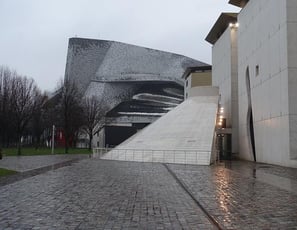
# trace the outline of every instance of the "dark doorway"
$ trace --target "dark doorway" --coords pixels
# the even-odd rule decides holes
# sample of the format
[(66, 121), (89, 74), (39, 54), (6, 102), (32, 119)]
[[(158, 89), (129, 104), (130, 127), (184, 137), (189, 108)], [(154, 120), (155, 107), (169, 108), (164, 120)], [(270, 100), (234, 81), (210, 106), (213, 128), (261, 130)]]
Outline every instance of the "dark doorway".
[(114, 147), (120, 144), (136, 133), (140, 130), (147, 126), (150, 123), (133, 123), (132, 126), (105, 126), (105, 143), (106, 147)]
[(232, 160), (232, 146), (231, 141), (232, 139), (231, 134), (218, 134), (217, 137), (217, 145), (219, 152), (219, 159), (222, 160)]
[(253, 155), (253, 159), (256, 163), (256, 152), (255, 145), (254, 128), (253, 117), (252, 104), (251, 93), (250, 80), (249, 69), (247, 66), (246, 75), (246, 80), (247, 92), (248, 102), (247, 121), (247, 129), (248, 137), (250, 145), (251, 150)]
[(249, 123), (250, 135), (251, 146), (252, 148), (254, 161), (256, 162), (256, 156), (255, 143), (254, 132), (253, 117), (253, 113), (251, 108), (250, 115)]
[(137, 129), (134, 127), (116, 126), (106, 126), (105, 129), (105, 143), (106, 147), (114, 147), (118, 145), (133, 135), (137, 132)]

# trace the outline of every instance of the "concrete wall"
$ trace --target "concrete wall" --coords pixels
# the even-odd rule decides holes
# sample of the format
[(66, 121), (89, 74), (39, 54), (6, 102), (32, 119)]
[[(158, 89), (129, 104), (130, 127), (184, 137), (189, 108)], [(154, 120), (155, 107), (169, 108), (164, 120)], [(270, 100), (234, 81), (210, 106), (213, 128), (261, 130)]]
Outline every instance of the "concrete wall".
[(195, 87), (204, 86), (211, 86), (212, 84), (212, 75), (211, 71), (207, 71), (203, 72), (194, 72), (190, 74), (187, 78), (184, 83), (184, 93), (185, 93), (184, 97), (186, 98), (189, 96), (191, 89), (191, 88)]
[(288, 44), (287, 42), (288, 62), (288, 83), (289, 105), (289, 118), (290, 140), (290, 159), (297, 160), (297, 12), (297, 0), (287, 0), (287, 38)]
[(191, 77), (191, 87), (202, 86), (211, 86), (212, 84), (211, 72), (194, 72), (196, 73), (192, 73), (190, 77)]
[(197, 86), (195, 87), (191, 87), (193, 88), (189, 89), (189, 97), (204, 96), (218, 96), (219, 94), (219, 89), (218, 87), (206, 86)]
[(212, 60), (213, 68), (212, 66), (213, 76), (213, 86), (219, 87), (221, 96), (220, 101), (221, 104), (224, 108), (224, 113), (223, 115), (226, 120), (226, 124), (228, 128), (232, 126), (231, 103), (231, 34), (230, 28), (227, 28), (218, 41), (214, 45), (212, 49)]
[(97, 134), (93, 136), (92, 146), (95, 147), (104, 148), (105, 146), (105, 128), (103, 128), (97, 133), (95, 133)]
[(232, 152), (234, 153), (238, 153), (239, 151), (239, 140), (238, 136), (239, 132), (239, 114), (238, 93), (238, 53), (237, 32), (238, 34), (237, 28), (233, 28), (230, 32), (231, 34), (231, 103), (232, 125)]
[(237, 83), (238, 85), (237, 76), (237, 28), (230, 28), (229, 26), (214, 45), (212, 49), (212, 64), (213, 62), (212, 71), (212, 82), (213, 86), (219, 87), (221, 96), (220, 101), (221, 104), (224, 108), (224, 112), (223, 117), (226, 118), (226, 128), (232, 128), (232, 152), (237, 153), (238, 151), (238, 110)]
[[(291, 160), (296, 152), (297, 110), (296, 102), (297, 96), (297, 83), (296, 78), (297, 68), (297, 29), (296, 25), (297, 21), (297, 2), (293, 0), (250, 0), (240, 13), (238, 19), (239, 23), (238, 34), (238, 78), (239, 110), (239, 136), (240, 156), (245, 159), (249, 160), (253, 160), (251, 145), (247, 120), (249, 104), (247, 75), (249, 75), (250, 81), (250, 94), (251, 108), (253, 112), (253, 121), (255, 136), (256, 157), (258, 162), (277, 164), (287, 166), (297, 166), (297, 161)], [(290, 149), (295, 152), (290, 153)]]

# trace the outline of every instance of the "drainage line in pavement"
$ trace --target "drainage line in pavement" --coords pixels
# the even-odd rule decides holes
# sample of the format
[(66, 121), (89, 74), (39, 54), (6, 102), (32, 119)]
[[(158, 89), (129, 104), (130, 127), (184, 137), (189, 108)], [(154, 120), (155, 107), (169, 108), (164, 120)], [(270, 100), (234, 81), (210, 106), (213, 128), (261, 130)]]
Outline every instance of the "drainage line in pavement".
[(0, 186), (8, 185), (21, 180), (38, 175), (49, 171), (68, 166), (72, 165), (72, 163), (75, 163), (81, 160), (82, 159), (73, 159), (71, 160), (70, 160), (62, 162), (47, 166), (23, 172), (19, 172), (15, 174), (7, 176), (1, 177), (0, 182)]
[(189, 189), (186, 184), (181, 181), (176, 175), (169, 167), (167, 164), (163, 163), (163, 164), (168, 171), (173, 177), (177, 182), (184, 190), (192, 199), (204, 213), (213, 224), (220, 230), (222, 230), (223, 229), (215, 218), (209, 214), (209, 213), (200, 203), (195, 197), (191, 191)]

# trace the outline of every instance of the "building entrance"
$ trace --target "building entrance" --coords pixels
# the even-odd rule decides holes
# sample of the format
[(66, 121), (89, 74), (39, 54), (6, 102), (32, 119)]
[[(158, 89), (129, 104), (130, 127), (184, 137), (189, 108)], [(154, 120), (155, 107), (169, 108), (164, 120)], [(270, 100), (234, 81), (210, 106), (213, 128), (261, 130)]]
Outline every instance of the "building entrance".
[(232, 136), (233, 135), (224, 133), (223, 135), (222, 133), (217, 135), (217, 148), (219, 152), (219, 159), (222, 160), (232, 160)]

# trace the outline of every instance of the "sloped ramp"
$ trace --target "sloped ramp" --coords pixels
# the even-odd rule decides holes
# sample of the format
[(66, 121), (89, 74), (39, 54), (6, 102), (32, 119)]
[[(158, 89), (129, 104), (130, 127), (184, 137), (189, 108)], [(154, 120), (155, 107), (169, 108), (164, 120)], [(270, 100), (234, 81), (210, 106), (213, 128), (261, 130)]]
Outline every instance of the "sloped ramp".
[(218, 101), (218, 96), (196, 96), (188, 99), (144, 129), (101, 157), (103, 159), (131, 161), (152, 162), (191, 164), (208, 165), (211, 163), (212, 151)]

